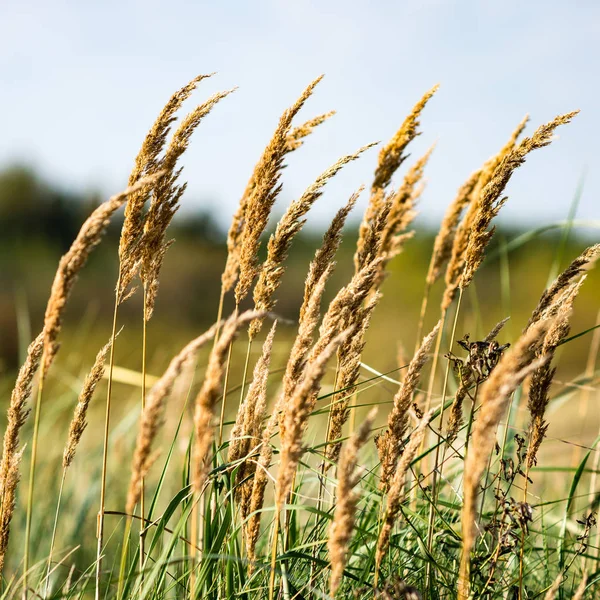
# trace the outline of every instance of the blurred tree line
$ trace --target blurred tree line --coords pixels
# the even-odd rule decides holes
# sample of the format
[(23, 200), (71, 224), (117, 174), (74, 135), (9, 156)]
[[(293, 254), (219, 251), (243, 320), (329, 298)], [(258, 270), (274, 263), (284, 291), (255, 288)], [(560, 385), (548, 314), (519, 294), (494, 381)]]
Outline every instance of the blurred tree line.
[[(41, 329), (46, 302), (59, 258), (66, 251), (77, 234), (82, 223), (103, 199), (98, 195), (67, 192), (48, 183), (31, 168), (18, 165), (0, 170), (0, 374), (16, 367), (28, 341)], [(169, 235), (177, 240), (168, 253), (161, 274), (160, 287), (152, 330), (156, 346), (166, 353), (174, 351), (214, 321), (220, 292), (220, 275), (226, 259), (225, 232), (219, 228), (211, 214), (205, 212), (187, 213), (174, 221)], [(477, 277), (473, 291), (465, 301), (465, 323), (459, 326), (474, 335), (489, 328), (506, 315), (511, 315), (515, 333), (539, 298), (555, 260), (560, 232), (554, 232), (534, 239), (502, 259), (489, 260)], [(390, 328), (393, 332), (392, 345), (400, 341), (408, 348), (412, 347), (427, 268), (435, 231), (420, 229), (405, 251), (390, 265), (391, 275), (384, 287), (384, 298), (376, 312), (370, 335), (380, 339), (373, 346), (375, 352), (389, 342)], [(113, 306), (113, 292), (117, 274), (117, 247), (123, 211), (111, 224), (105, 240), (93, 253), (70, 300), (64, 334), (87, 327), (95, 336), (93, 354), (105, 342)], [(322, 231), (303, 230), (294, 242), (283, 284), (278, 292), (277, 313), (294, 320), (302, 298), (304, 281), (309, 262), (320, 243)], [(349, 226), (337, 258), (338, 265), (328, 288), (327, 296), (331, 297), (350, 278), (353, 268), (352, 257), (355, 247), (358, 212)], [(600, 293), (598, 270), (590, 276), (578, 301), (573, 330), (588, 328), (595, 323)], [(140, 299), (138, 294), (120, 309), (122, 318), (136, 328), (140, 323)], [(590, 241), (571, 234), (561, 264), (563, 268)], [(522, 232), (503, 228), (495, 236), (491, 251)], [(431, 321), (437, 319), (435, 306), (443, 285), (441, 281), (434, 290), (431, 302)], [(393, 346), (385, 356), (386, 366), (393, 368), (395, 350)], [(587, 348), (588, 340), (582, 339), (581, 352)], [(573, 355), (573, 362), (581, 358)]]

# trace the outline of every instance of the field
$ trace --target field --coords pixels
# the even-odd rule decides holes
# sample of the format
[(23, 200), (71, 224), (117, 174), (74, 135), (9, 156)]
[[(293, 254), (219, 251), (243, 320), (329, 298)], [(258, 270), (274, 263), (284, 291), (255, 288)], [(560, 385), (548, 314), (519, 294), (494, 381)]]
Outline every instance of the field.
[[(3, 598), (283, 598), (480, 599), (595, 598), (600, 588), (600, 547), (595, 517), (600, 496), (597, 357), (600, 346), (600, 277), (593, 269), (600, 246), (574, 228), (574, 220), (530, 231), (495, 230), (497, 217), (530, 152), (556, 142), (553, 134), (577, 116), (574, 111), (533, 129), (524, 119), (483, 165), (474, 167), (459, 190), (449, 192), (449, 208), (437, 232), (412, 231), (430, 152), (416, 159), (408, 154), (437, 87), (423, 95), (387, 143), (362, 148), (334, 163), (271, 225), (286, 165), (330, 115), (301, 119), (320, 80), (313, 81), (281, 117), (249, 180), (225, 240), (206, 235), (199, 243), (192, 227), (172, 222), (186, 188), (178, 161), (228, 92), (217, 94), (179, 119), (182, 105), (205, 77), (198, 77), (171, 96), (143, 141), (125, 190), (93, 208), (68, 241), (57, 267), (54, 252), (34, 242), (0, 240), (5, 281), (19, 282), (22, 294), (1, 293), (4, 366), (0, 383), (7, 409), (0, 477), (0, 591)], [(323, 237), (303, 232), (304, 219), (330, 179), (365, 152), (379, 152), (377, 168), (367, 189), (350, 191)], [(353, 210), (360, 193), (370, 200), (359, 222)]]

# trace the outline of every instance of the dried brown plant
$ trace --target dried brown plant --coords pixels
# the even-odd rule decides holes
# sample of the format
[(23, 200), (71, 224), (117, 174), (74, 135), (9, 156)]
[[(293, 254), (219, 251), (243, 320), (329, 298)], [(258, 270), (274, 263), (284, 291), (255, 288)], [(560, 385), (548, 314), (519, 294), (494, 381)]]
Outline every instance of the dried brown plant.
[(32, 391), (33, 380), (42, 360), (44, 338), (43, 331), (29, 346), (24, 364), (20, 368), (11, 396), (7, 412), (7, 421), (3, 439), (3, 446), (2, 459), (0, 465), (0, 574), (2, 573), (5, 555), (9, 540), (10, 526), (15, 505), (16, 490), (20, 477), (19, 469), (23, 451), (18, 449), (20, 432), (31, 410), (26, 407)]
[(521, 336), (511, 351), (504, 354), (488, 379), (483, 385), (480, 392), (481, 408), (474, 424), (472, 438), (464, 467), (464, 496), (462, 516), (462, 534), (463, 540), (458, 587), (458, 596), (460, 600), (467, 600), (469, 593), (470, 554), (474, 544), (476, 532), (477, 498), (480, 482), (495, 444), (497, 427), (506, 410), (512, 394), (528, 375), (542, 364), (544, 359), (535, 359), (536, 353), (541, 347), (546, 332), (551, 324), (547, 321), (540, 321)]
[(30, 412), (26, 407), (32, 391), (33, 380), (40, 365), (43, 349), (44, 336), (42, 331), (29, 346), (24, 364), (20, 368), (11, 396), (7, 412), (7, 422), (4, 434), (2, 460), (0, 466), (0, 496), (3, 500), (8, 474), (19, 445), (19, 434)]
[(465, 268), (466, 254), (471, 232), (478, 214), (482, 192), (490, 181), (496, 170), (509, 153), (514, 150), (518, 138), (524, 129), (529, 117), (525, 117), (512, 133), (508, 141), (497, 154), (486, 161), (481, 169), (474, 174), (459, 191), (459, 197), (461, 192), (466, 193), (469, 187), (473, 186), (465, 203), (467, 209), (462, 220), (457, 226), (453, 238), (451, 251), (446, 250), (448, 261), (445, 276), (445, 289), (442, 301), (442, 311), (446, 312), (455, 297)]
[(360, 187), (356, 192), (352, 194), (347, 202), (336, 214), (324, 236), (322, 244), (316, 252), (313, 260), (311, 261), (305, 283), (303, 302), (300, 311), (300, 320), (301, 322), (306, 311), (315, 286), (325, 272), (331, 268), (330, 266), (334, 264), (334, 259), (342, 239), (342, 232), (348, 216), (354, 207), (358, 199), (364, 188)]
[(327, 434), (327, 446), (325, 450), (326, 463), (324, 463), (325, 468), (329, 468), (331, 464), (337, 462), (341, 446), (340, 439), (343, 427), (350, 415), (349, 403), (356, 390), (356, 385), (360, 373), (362, 354), (365, 344), (365, 335), (370, 323), (372, 314), (380, 299), (380, 295), (377, 291), (369, 299), (364, 306), (359, 307), (353, 314), (352, 323), (355, 327), (352, 335), (338, 348), (338, 363), (336, 388), (340, 392), (333, 397), (329, 420), (329, 426)]
[(413, 108), (411, 112), (406, 118), (402, 125), (388, 144), (381, 149), (372, 185), (372, 191), (374, 194), (376, 190), (384, 189), (389, 185), (394, 174), (407, 157), (405, 153), (406, 148), (413, 139), (420, 134), (419, 129), (420, 122), (419, 121), (420, 116), (427, 103), (439, 88), (439, 84), (429, 90)]
[(260, 452), (258, 457), (249, 500), (248, 517), (246, 528), (246, 546), (250, 572), (253, 568), (256, 556), (255, 551), (260, 531), (261, 513), (264, 503), (266, 487), (269, 479), (268, 471), (271, 465), (273, 450), (271, 440), (275, 433), (283, 406), (283, 392), (279, 397), (264, 428), (261, 439)]
[(20, 465), (24, 448), (13, 454), (8, 465), (8, 470), (4, 482), (4, 486), (2, 494), (3, 500), (0, 516), (0, 573), (2, 573), (4, 566), (6, 552), (8, 545), (10, 530), (10, 525), (14, 511), (16, 502), (16, 491), (20, 478)]
[(527, 324), (526, 329), (539, 320), (551, 316), (557, 305), (556, 299), (575, 281), (587, 270), (593, 266), (600, 256), (600, 243), (587, 248), (584, 252), (571, 262), (569, 266), (561, 273), (542, 295)]
[(402, 250), (405, 242), (412, 237), (413, 233), (404, 233), (417, 215), (415, 207), (423, 188), (421, 184), (425, 168), (433, 150), (433, 146), (409, 169), (400, 188), (395, 192), (388, 195), (387, 201), (390, 205), (386, 217), (385, 224), (380, 236), (378, 248), (379, 255), (384, 257), (378, 276), (374, 284), (374, 289), (379, 289), (385, 277), (385, 268), (391, 259), (398, 255)]
[(334, 598), (341, 583), (346, 563), (349, 543), (352, 535), (359, 496), (354, 490), (360, 480), (360, 472), (358, 468), (358, 453), (369, 437), (378, 408), (373, 408), (359, 427), (344, 445), (340, 455), (338, 470), (337, 502), (330, 527), (327, 545), (331, 567), (329, 595)]
[[(257, 178), (263, 169), (264, 155), (256, 165), (242, 196), (238, 208), (233, 217), (227, 237), (227, 247), (228, 253), (225, 267), (222, 274), (221, 293), (223, 295), (232, 290), (239, 275), (240, 255), (243, 238), (243, 233), (249, 197), (256, 186)], [(333, 111), (314, 118), (288, 132), (286, 139), (285, 146), (283, 150), (285, 156), (303, 145), (303, 139), (313, 132), (314, 128), (336, 113)], [(277, 137), (279, 128), (274, 132)]]
[(585, 274), (580, 280), (572, 283), (560, 294), (556, 297), (554, 310), (551, 311), (555, 317), (553, 323), (546, 333), (541, 347), (538, 351), (538, 356), (547, 356), (547, 361), (534, 371), (531, 378), (527, 406), (531, 419), (529, 427), (529, 439), (526, 458), (526, 467), (528, 471), (536, 464), (538, 451), (547, 432), (548, 424), (545, 420), (545, 415), (549, 400), (549, 392), (556, 369), (551, 366), (551, 362), (554, 357), (557, 348), (568, 335), (570, 330), (570, 320), (573, 310), (573, 304), (586, 278)]
[(391, 182), (393, 175), (407, 158), (406, 149), (409, 143), (419, 135), (420, 115), (429, 100), (440, 86), (436, 85), (424, 95), (414, 107), (394, 136), (380, 151), (371, 189), (371, 196), (360, 226), (355, 257), (355, 271), (359, 270), (372, 260), (380, 246), (381, 234), (387, 223), (387, 217), (392, 207), (390, 198), (393, 194), (388, 195), (385, 190)]
[(452, 255), (452, 248), (462, 214), (471, 201), (473, 192), (481, 176), (481, 169), (473, 173), (459, 189), (453, 201), (449, 206), (443, 219), (439, 230), (436, 236), (433, 247), (432, 256), (427, 275), (427, 283), (432, 286), (439, 278), (443, 272), (443, 268)]

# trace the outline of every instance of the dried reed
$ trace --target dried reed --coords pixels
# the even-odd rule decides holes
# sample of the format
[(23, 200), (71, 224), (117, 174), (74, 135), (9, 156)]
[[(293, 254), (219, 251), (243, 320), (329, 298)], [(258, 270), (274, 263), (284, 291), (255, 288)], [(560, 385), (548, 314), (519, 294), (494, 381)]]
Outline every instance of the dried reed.
[[(281, 188), (279, 181), (284, 158), (287, 153), (287, 137), (290, 132), (293, 118), (302, 107), (322, 78), (322, 75), (311, 83), (292, 107), (284, 112), (273, 136), (255, 169), (251, 187), (241, 209), (241, 214), (234, 217), (234, 222), (239, 222), (236, 228), (242, 227), (238, 243), (234, 244), (232, 262), (239, 264), (238, 280), (235, 289), (235, 297), (237, 306), (246, 297), (258, 272), (257, 257), (260, 244), (260, 238), (267, 224), (271, 209)], [(230, 280), (232, 276), (228, 274), (226, 279)], [(226, 264), (226, 272), (230, 270)]]
[(584, 275), (579, 282), (572, 283), (559, 298), (556, 309), (556, 318), (546, 333), (542, 346), (538, 352), (538, 356), (546, 356), (548, 360), (532, 373), (529, 391), (527, 406), (531, 419), (528, 438), (529, 438), (526, 459), (526, 474), (537, 462), (537, 454), (548, 429), (548, 425), (545, 420), (545, 414), (549, 399), (549, 392), (556, 369), (551, 367), (551, 362), (560, 343), (567, 337), (570, 330), (570, 318), (573, 311), (573, 303), (585, 279)]
[(365, 305), (358, 308), (353, 314), (352, 324), (356, 327), (353, 333), (338, 349), (338, 365), (336, 381), (336, 389), (340, 391), (333, 398), (329, 416), (329, 421), (327, 435), (327, 446), (325, 450), (326, 461), (324, 465), (325, 470), (338, 460), (341, 444), (340, 439), (343, 427), (350, 415), (349, 402), (356, 390), (356, 384), (360, 373), (362, 354), (365, 344), (365, 335), (370, 323), (372, 314), (380, 298), (379, 292), (374, 292)]
[(13, 454), (8, 465), (8, 470), (4, 482), (4, 486), (2, 494), (3, 498), (2, 509), (0, 515), (0, 573), (2, 573), (4, 567), (5, 557), (9, 539), (10, 529), (10, 524), (15, 507), (16, 491), (20, 477), (20, 464), (24, 450), (24, 448)]
[(361, 270), (375, 255), (382, 231), (386, 227), (387, 217), (391, 209), (390, 200), (386, 196), (385, 190), (391, 182), (393, 176), (408, 156), (405, 152), (409, 143), (419, 135), (420, 115), (429, 100), (440, 86), (436, 85), (424, 95), (421, 99), (413, 108), (391, 140), (380, 151), (371, 189), (371, 196), (360, 226), (355, 257), (355, 271)]
[(413, 108), (411, 112), (406, 118), (402, 125), (388, 144), (381, 149), (372, 185), (373, 194), (376, 190), (384, 189), (389, 185), (394, 174), (407, 157), (405, 153), (406, 148), (411, 141), (420, 134), (419, 129), (420, 122), (419, 121), (420, 116), (427, 103), (439, 88), (439, 84), (429, 90)]
[(2, 573), (5, 555), (8, 543), (10, 530), (10, 524), (15, 505), (16, 490), (20, 477), (19, 469), (23, 451), (18, 449), (20, 432), (27, 418), (30, 411), (26, 406), (32, 391), (33, 380), (42, 360), (44, 335), (42, 331), (28, 348), (26, 359), (19, 371), (11, 397), (7, 413), (7, 420), (6, 429), (4, 433), (2, 459), (0, 465), (0, 574)]
[(42, 355), (44, 336), (42, 331), (29, 346), (24, 364), (20, 368), (11, 397), (7, 413), (7, 423), (3, 438), (3, 447), (2, 460), (0, 464), (0, 495), (3, 500), (9, 471), (14, 463), (14, 457), (17, 452), (20, 431), (31, 411), (25, 407), (31, 395), (34, 376), (39, 368)]
[(534, 150), (544, 147), (551, 143), (554, 132), (557, 127), (571, 121), (578, 111), (574, 111), (557, 117), (548, 123), (539, 127), (530, 138), (525, 138), (512, 150), (504, 157), (494, 172), (493, 176), (482, 191), (477, 201), (477, 212), (470, 231), (469, 239), (465, 254), (465, 265), (459, 285), (463, 289), (469, 285), (483, 260), (485, 249), (493, 235), (494, 229), (488, 231), (489, 225), (507, 199), (500, 197), (515, 170), (524, 163), (527, 155)]
[(283, 409), (289, 402), (298, 383), (302, 378), (313, 339), (313, 335), (318, 323), (321, 300), (325, 285), (333, 268), (331, 260), (320, 260), (327, 255), (332, 258), (340, 239), (339, 235), (347, 212), (342, 218), (334, 219), (338, 233), (333, 233), (334, 224), (330, 229), (321, 248), (317, 252), (310, 269), (305, 288), (305, 300), (301, 310), (298, 331), (286, 367), (281, 392), (262, 433), (261, 445), (250, 496), (250, 504), (248, 510), (248, 521), (246, 531), (246, 543), (250, 570), (252, 570), (255, 559), (255, 549), (260, 531), (261, 514), (268, 477), (268, 470), (271, 465), (273, 450), (271, 441), (278, 424), (282, 425)]
[[(173, 94), (158, 116), (150, 130), (147, 134), (137, 155), (129, 179), (129, 186), (134, 185), (141, 178), (146, 175), (151, 175), (162, 169), (161, 165), (163, 161), (160, 156), (165, 146), (172, 125), (176, 119), (175, 114), (196, 88), (199, 82), (212, 75), (199, 75), (179, 90)], [(149, 197), (151, 190), (147, 188), (140, 188), (137, 193), (132, 195), (125, 211), (125, 217), (119, 245), (120, 279), (118, 285), (117, 294), (120, 302), (125, 299), (128, 287), (135, 276), (140, 264), (140, 252), (138, 246), (144, 231), (144, 206)]]
[[(268, 243), (267, 256), (260, 268), (260, 272), (253, 295), (256, 310), (268, 311), (272, 310), (276, 302), (273, 296), (280, 283), (285, 269), (283, 264), (286, 259), (293, 239), (301, 229), (305, 222), (303, 218), (313, 205), (322, 196), (324, 186), (332, 178), (347, 164), (358, 159), (361, 154), (376, 144), (370, 144), (361, 148), (355, 153), (343, 157), (319, 176), (313, 184), (304, 192), (300, 198), (292, 203), (278, 223), (275, 232), (270, 238)], [(249, 333), (250, 341), (254, 338), (260, 330), (262, 323), (259, 319), (250, 324)]]
[(349, 543), (352, 535), (359, 495), (353, 490), (360, 480), (360, 474), (357, 469), (358, 465), (358, 454), (361, 448), (365, 444), (372, 429), (377, 410), (376, 406), (370, 411), (358, 430), (354, 432), (348, 441), (343, 445), (338, 466), (338, 483), (337, 494), (338, 500), (329, 529), (328, 544), (329, 558), (331, 566), (330, 585), (329, 596), (334, 599), (341, 582), (346, 563)]
[(200, 105), (185, 117), (175, 132), (163, 158), (158, 160), (158, 168), (164, 172), (154, 187), (151, 203), (144, 222), (143, 231), (139, 242), (140, 264), (140, 277), (146, 292), (145, 297), (144, 316), (146, 321), (151, 319), (158, 289), (159, 275), (164, 257), (172, 242), (165, 241), (166, 231), (179, 207), (179, 201), (186, 188), (187, 183), (179, 184), (178, 182), (181, 171), (177, 166), (179, 159), (187, 149), (193, 132), (219, 101), (229, 95), (233, 90), (216, 93), (204, 103)]
[(442, 220), (440, 228), (435, 239), (431, 258), (426, 279), (427, 285), (433, 285), (439, 278), (442, 274), (444, 266), (451, 257), (453, 244), (462, 214), (471, 201), (473, 192), (481, 176), (481, 169), (474, 172), (459, 189), (454, 199), (448, 208)]
[(572, 261), (568, 267), (561, 273), (542, 295), (527, 324), (526, 329), (541, 319), (551, 316), (557, 305), (556, 300), (558, 296), (562, 295), (572, 282), (578, 279), (581, 274), (593, 266), (600, 256), (600, 243), (587, 248), (582, 254)]
[(524, 129), (529, 117), (525, 117), (512, 133), (508, 141), (497, 154), (486, 161), (481, 169), (472, 175), (459, 192), (459, 197), (461, 193), (470, 193), (465, 203), (467, 209), (462, 220), (456, 228), (450, 253), (446, 255), (448, 259), (445, 275), (445, 289), (442, 301), (442, 312), (447, 311), (455, 297), (460, 284), (465, 266), (467, 251), (471, 232), (480, 209), (481, 194), (494, 175), (496, 170), (508, 155), (514, 150), (518, 138)]
[(336, 114), (336, 111), (330, 111), (330, 112), (319, 115), (298, 126), (291, 130), (287, 137), (287, 143), (286, 148), (287, 152), (291, 152), (301, 147), (304, 143), (304, 138), (313, 133), (314, 129)]
[[(264, 155), (255, 167), (251, 177), (242, 196), (238, 208), (233, 217), (227, 237), (227, 247), (228, 253), (225, 267), (222, 274), (221, 287), (221, 297), (223, 298), (226, 293), (232, 290), (237, 280), (239, 273), (240, 256), (244, 226), (249, 197), (256, 186), (257, 178), (263, 169)], [(322, 123), (336, 112), (332, 111), (314, 118), (288, 132), (283, 152), (285, 156), (303, 145), (303, 139), (313, 132), (314, 128)]]
[(73, 461), (77, 447), (81, 439), (83, 433), (87, 426), (87, 415), (88, 409), (96, 388), (103, 376), (105, 371), (105, 361), (107, 353), (111, 345), (110, 341), (98, 352), (91, 370), (86, 376), (75, 408), (73, 417), (70, 424), (68, 438), (63, 454), (63, 469), (67, 469)]

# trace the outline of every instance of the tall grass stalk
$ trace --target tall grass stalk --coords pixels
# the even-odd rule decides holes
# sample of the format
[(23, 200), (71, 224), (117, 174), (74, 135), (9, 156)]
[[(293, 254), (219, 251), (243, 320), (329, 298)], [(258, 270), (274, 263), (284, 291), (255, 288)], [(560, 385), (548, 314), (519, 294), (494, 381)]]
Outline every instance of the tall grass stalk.
[(26, 516), (26, 523), (24, 547), (23, 570), (23, 596), (24, 600), (28, 597), (28, 583), (30, 560), (30, 549), (31, 527), (33, 508), (33, 500), (35, 481), (40, 420), (45, 378), (44, 367), (46, 359), (46, 348), (42, 354), (42, 371), (38, 385), (38, 389), (35, 407), (34, 426), (32, 437), (32, 447), (30, 459)]
[(117, 331), (119, 300), (118, 295), (122, 277), (121, 270), (119, 268), (114, 305), (111, 335), (111, 342), (109, 362), (103, 438), (102, 463), (100, 486), (100, 505), (98, 515), (96, 535), (97, 537), (97, 542), (95, 586), (95, 600), (100, 600), (100, 589), (102, 569), (102, 557), (104, 538), (105, 503), (106, 495), (106, 485), (108, 461), (108, 451), (112, 394), (113, 374), (115, 358), (115, 344)]

